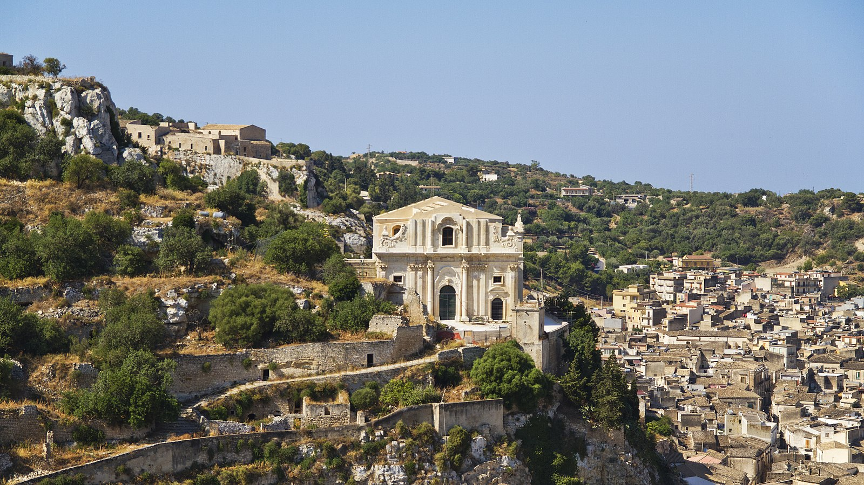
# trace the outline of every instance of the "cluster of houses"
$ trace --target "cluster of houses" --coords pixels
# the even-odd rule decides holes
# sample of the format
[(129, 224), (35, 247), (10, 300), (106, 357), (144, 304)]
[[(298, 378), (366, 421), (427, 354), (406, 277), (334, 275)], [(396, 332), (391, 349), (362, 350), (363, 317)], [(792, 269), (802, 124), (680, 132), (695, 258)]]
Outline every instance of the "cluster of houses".
[(199, 128), (195, 122), (162, 122), (155, 127), (136, 120), (121, 120), (121, 126), (129, 135), (133, 142), (153, 156), (169, 155), (173, 150), (188, 151), (201, 154), (216, 155), (230, 155), (261, 159), (271, 159), (271, 144), (266, 138), (266, 130), (254, 125), (222, 124), (208, 124)]
[(842, 302), (833, 298), (834, 290), (846, 279), (837, 273), (815, 271), (765, 275), (733, 270), (682, 269), (651, 275), (649, 285), (636, 285), (614, 292), (612, 309), (594, 310), (594, 318), (602, 329), (599, 347), (604, 359), (615, 358), (637, 385), (641, 409), (647, 420), (669, 417), (677, 447), (671, 447), (668, 459), (691, 484), (739, 484), (764, 483), (810, 484), (863, 483), (858, 467), (864, 467), (862, 396), (864, 389), (864, 297)]
[[(560, 192), (560, 197), (564, 198), (569, 197), (580, 197), (603, 196), (602, 191), (598, 190), (593, 187), (585, 185), (581, 185), (573, 187), (561, 187)], [(644, 194), (620, 194), (611, 199), (610, 202), (622, 205), (629, 209), (633, 209), (640, 204), (647, 202), (648, 197)]]

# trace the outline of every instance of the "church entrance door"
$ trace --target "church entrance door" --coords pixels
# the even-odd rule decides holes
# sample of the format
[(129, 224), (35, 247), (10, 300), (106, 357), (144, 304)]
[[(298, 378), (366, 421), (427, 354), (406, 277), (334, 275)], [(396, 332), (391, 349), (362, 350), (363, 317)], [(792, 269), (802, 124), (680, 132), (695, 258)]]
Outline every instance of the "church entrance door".
[(456, 291), (452, 286), (449, 285), (442, 287), (439, 293), (439, 318), (443, 321), (456, 319)]

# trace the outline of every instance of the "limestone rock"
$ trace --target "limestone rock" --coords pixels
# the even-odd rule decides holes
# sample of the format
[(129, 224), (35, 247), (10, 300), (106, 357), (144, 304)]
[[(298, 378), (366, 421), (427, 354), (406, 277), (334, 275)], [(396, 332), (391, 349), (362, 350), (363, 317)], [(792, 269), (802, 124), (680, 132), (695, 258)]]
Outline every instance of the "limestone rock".
[(146, 163), (145, 157), (141, 149), (137, 148), (125, 148), (122, 153), (122, 157), (125, 163), (131, 162)]

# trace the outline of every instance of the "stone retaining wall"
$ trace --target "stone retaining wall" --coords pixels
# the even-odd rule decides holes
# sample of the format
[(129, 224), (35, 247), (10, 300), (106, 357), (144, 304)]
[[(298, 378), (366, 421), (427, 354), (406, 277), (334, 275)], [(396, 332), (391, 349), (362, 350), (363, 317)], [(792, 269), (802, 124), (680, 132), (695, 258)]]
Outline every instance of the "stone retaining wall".
[[(503, 422), (503, 415), (491, 415), (497, 412), (504, 413), (501, 400), (429, 404), (404, 408), (384, 417), (363, 425), (356, 424), (310, 430), (262, 432), (188, 439), (154, 444), (129, 452), (25, 480), (19, 483), (33, 483), (49, 478), (64, 475), (82, 474), (86, 484), (114, 482), (126, 482), (145, 472), (152, 474), (176, 474), (198, 467), (208, 467), (240, 463), (251, 463), (253, 459), (250, 443), (260, 446), (274, 439), (285, 441), (297, 441), (301, 439), (359, 439), (360, 433), (368, 427), (390, 429), (400, 420), (407, 425), (415, 425), (423, 422), (436, 423), (449, 421), (451, 427), (457, 424), (467, 429), (471, 429), (488, 421)], [(466, 422), (461, 419), (482, 419), (482, 422)], [(118, 474), (118, 468), (122, 464), (126, 475)]]

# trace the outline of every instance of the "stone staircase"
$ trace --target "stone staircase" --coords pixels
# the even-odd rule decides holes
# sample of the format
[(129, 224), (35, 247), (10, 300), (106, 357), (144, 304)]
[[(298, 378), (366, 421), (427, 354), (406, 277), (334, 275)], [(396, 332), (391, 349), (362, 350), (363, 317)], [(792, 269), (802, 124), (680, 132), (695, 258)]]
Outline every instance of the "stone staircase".
[(168, 440), (169, 438), (184, 435), (190, 435), (202, 432), (202, 428), (197, 421), (192, 411), (188, 409), (182, 409), (180, 415), (176, 421), (159, 423), (147, 437), (147, 441), (152, 442), (159, 442)]

